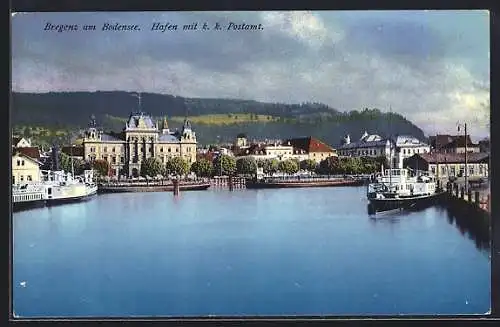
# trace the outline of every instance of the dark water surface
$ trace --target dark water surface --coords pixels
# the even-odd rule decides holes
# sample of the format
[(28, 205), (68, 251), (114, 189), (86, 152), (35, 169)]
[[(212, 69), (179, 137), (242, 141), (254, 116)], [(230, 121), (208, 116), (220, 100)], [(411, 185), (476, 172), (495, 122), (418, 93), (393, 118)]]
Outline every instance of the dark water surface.
[(418, 212), (392, 215), (376, 220), (367, 215), (365, 187), (329, 188), (184, 192), (177, 199), (170, 193), (136, 193), (100, 195), (88, 202), (21, 212), (13, 214), (13, 307), (16, 315), (23, 317), (56, 316), (173, 316), (200, 315), (326, 315), (407, 314), (457, 314), (486, 313), (490, 307), (490, 268), (489, 249), (480, 249), (485, 242), (477, 239), (443, 208), (434, 207)]

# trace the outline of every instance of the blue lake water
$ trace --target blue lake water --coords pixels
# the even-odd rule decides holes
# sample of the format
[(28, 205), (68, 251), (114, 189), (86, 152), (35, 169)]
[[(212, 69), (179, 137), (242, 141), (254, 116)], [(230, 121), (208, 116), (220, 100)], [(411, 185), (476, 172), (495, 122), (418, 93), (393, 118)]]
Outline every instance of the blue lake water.
[(13, 214), (13, 309), (19, 317), (77, 317), (229, 315), (368, 315), (399, 314), (466, 314), (487, 312), (490, 307), (490, 268), (489, 249), (481, 249), (478, 241), (443, 208), (433, 207), (417, 212), (392, 215), (376, 220), (368, 217), (365, 187), (263, 190), (214, 190), (182, 193), (177, 199), (170, 193), (136, 193), (100, 195), (88, 202), (20, 212)]

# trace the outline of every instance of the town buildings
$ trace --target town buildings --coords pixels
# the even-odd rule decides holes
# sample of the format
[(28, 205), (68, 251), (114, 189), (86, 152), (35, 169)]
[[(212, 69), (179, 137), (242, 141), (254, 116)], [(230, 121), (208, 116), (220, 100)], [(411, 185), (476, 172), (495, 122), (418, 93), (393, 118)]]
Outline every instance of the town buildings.
[(190, 123), (186, 117), (181, 131), (170, 131), (166, 118), (161, 122), (154, 122), (150, 116), (142, 112), (131, 113), (122, 132), (106, 134), (96, 126), (95, 119), (91, 119), (91, 124), (85, 133), (83, 141), (83, 156), (86, 161), (93, 161), (97, 159), (106, 160), (110, 165), (113, 174), (126, 175), (130, 177), (139, 177), (142, 162), (148, 158), (155, 157), (165, 164), (169, 158), (178, 156), (184, 158), (189, 164), (196, 161), (197, 144), (195, 133), (192, 129)]
[[(465, 153), (440, 153), (434, 152), (432, 153), (416, 154), (404, 160), (404, 166), (412, 169), (419, 170), (428, 171), (439, 178), (460, 177), (465, 177)], [(482, 177), (487, 178), (489, 175), (489, 163), (490, 157), (488, 153), (467, 153), (467, 176), (470, 178), (477, 178)]]
[(384, 156), (387, 158), (391, 158), (391, 150), (392, 152), (392, 164), (394, 168), (403, 168), (403, 163), (404, 159), (409, 157), (416, 153), (426, 153), (430, 152), (430, 146), (414, 137), (405, 135), (397, 135), (394, 139), (384, 138), (376, 134), (369, 134), (365, 131), (358, 142), (351, 142), (350, 136), (348, 135), (344, 138), (344, 143), (338, 150), (340, 156), (347, 157), (375, 157)]
[(256, 160), (271, 159), (284, 160), (291, 159), (295, 159), (300, 161), (308, 159), (312, 159), (318, 163), (327, 158), (333, 156), (337, 156), (336, 150), (321, 141), (312, 137), (294, 138), (279, 141), (275, 140), (271, 142), (254, 143), (248, 144), (243, 134), (239, 134), (235, 143), (242, 146), (235, 146), (234, 152), (237, 157), (248, 156), (255, 158)]
[(429, 138), (430, 145), (433, 152), (450, 153), (465, 153), (465, 145), (467, 141), (467, 152), (478, 153), (480, 152), (480, 148), (479, 144), (474, 144), (471, 140), (470, 135), (464, 136), (466, 135), (437, 135), (431, 136)]

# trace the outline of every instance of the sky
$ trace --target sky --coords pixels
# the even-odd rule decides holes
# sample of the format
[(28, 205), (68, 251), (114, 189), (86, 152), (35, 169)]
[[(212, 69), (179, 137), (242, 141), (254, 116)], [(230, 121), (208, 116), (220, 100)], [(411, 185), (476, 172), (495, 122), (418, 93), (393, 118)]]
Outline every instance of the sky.
[[(12, 18), (12, 90), (18, 92), (88, 91), (115, 90), (162, 93), (190, 97), (217, 98), (221, 97), (285, 103), (320, 102), (342, 111), (371, 108), (400, 113), (422, 129), (426, 135), (457, 133), (457, 124), (467, 123), (468, 131), (474, 139), (489, 137), (490, 103), (490, 76), (489, 11), (423, 11), (296, 11), (228, 12), (129, 12), (17, 13)], [(139, 31), (102, 31), (103, 23), (139, 24)], [(226, 30), (230, 22), (237, 24), (262, 24), (262, 30)], [(48, 22), (53, 25), (77, 24), (79, 31), (45, 31)], [(161, 32), (151, 30), (153, 23), (178, 24), (178, 30)], [(183, 31), (183, 25), (198, 22), (198, 30)], [(96, 31), (82, 31), (84, 24), (96, 24)], [(202, 25), (206, 22), (210, 30), (202, 31)], [(213, 29), (218, 22), (223, 30)]]

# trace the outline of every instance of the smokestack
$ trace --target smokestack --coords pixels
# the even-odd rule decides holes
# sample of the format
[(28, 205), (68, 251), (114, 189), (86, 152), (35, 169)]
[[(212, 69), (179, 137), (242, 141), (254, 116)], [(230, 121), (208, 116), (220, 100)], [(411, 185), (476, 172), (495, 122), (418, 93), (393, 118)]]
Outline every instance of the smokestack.
[(57, 146), (56, 148), (55, 144), (52, 148), (52, 155), (51, 159), (52, 165), (51, 170), (56, 171), (58, 171), (60, 166), (58, 152)]

